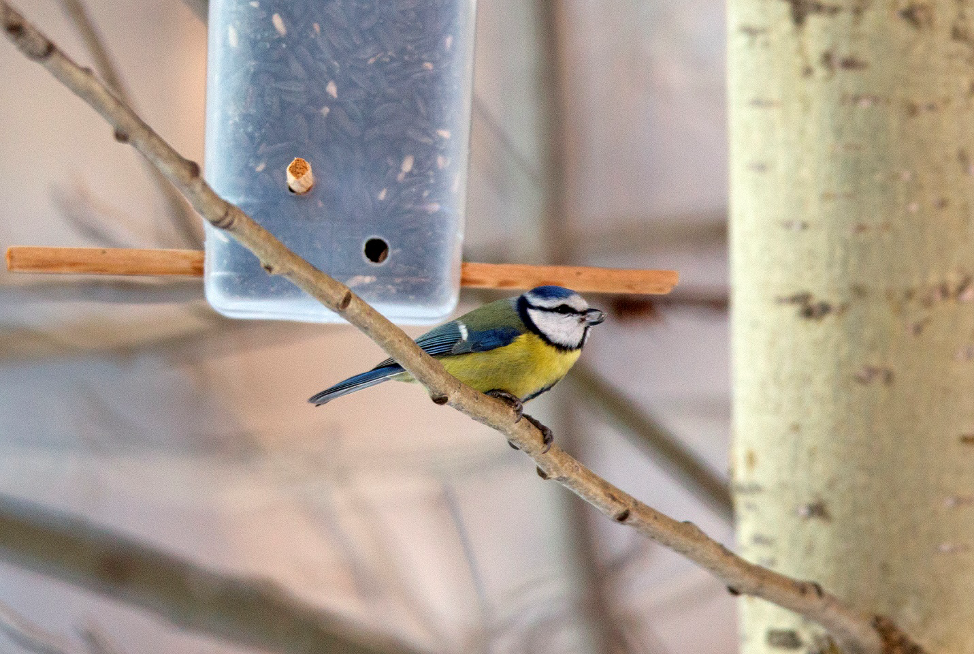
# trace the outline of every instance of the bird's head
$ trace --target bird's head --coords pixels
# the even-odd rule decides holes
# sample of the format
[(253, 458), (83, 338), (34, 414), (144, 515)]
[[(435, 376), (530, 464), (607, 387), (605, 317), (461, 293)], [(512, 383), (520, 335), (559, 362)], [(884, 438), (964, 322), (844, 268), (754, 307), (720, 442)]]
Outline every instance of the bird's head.
[(557, 347), (571, 350), (581, 348), (587, 339), (589, 328), (604, 321), (606, 315), (601, 311), (590, 307), (584, 298), (572, 290), (557, 286), (541, 286), (524, 293), (518, 300), (518, 308), (529, 327), (548, 342)]

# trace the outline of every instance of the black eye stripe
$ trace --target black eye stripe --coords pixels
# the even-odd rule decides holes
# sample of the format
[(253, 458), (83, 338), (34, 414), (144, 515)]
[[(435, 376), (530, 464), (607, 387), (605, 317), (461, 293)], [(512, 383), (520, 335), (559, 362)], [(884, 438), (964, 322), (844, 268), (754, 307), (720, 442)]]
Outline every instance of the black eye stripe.
[(555, 307), (543, 307), (528, 303), (528, 307), (535, 310), (552, 313), (581, 315), (585, 313), (566, 304), (562, 304)]

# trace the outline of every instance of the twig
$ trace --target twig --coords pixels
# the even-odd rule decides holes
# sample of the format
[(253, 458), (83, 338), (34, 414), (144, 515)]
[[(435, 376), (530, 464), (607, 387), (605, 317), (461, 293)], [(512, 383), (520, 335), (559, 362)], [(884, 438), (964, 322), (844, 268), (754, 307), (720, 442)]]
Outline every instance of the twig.
[[(184, 250), (37, 247), (33, 246), (14, 246), (7, 249), (7, 269), (12, 272), (166, 276), (171, 275), (202, 276), (204, 263), (203, 251)], [(464, 262), (461, 269), (461, 284), (468, 288), (527, 289), (546, 284), (555, 284), (570, 287), (580, 292), (642, 294), (666, 294), (677, 284), (678, 274), (674, 271), (598, 268), (574, 266), (540, 266), (521, 264), (496, 264)]]
[(0, 557), (20, 566), (157, 613), (179, 627), (223, 638), (246, 647), (301, 654), (338, 652), (360, 654), (408, 654), (417, 652), (392, 638), (367, 634), (360, 629), (303, 603), (270, 581), (227, 576), (205, 568), (79, 518), (53, 512), (33, 504), (0, 496)]
[[(104, 80), (109, 89), (127, 105), (134, 108), (131, 96), (114, 62), (88, 13), (82, 0), (61, 0), (66, 13), (78, 30), (86, 47), (94, 60), (95, 68)], [(186, 245), (197, 245), (201, 243), (201, 237), (199, 233), (199, 221), (194, 213), (187, 205), (183, 197), (155, 167), (149, 166), (149, 172), (163, 196), (171, 221)]]
[(123, 654), (122, 650), (117, 646), (99, 629), (94, 626), (89, 626), (77, 630), (80, 636), (87, 646), (90, 654)]
[[(535, 31), (539, 49), (539, 64), (534, 85), (541, 115), (539, 123), (539, 141), (543, 175), (537, 180), (542, 199), (539, 230), (548, 263), (563, 264), (573, 258), (570, 226), (578, 219), (575, 204), (568, 199), (573, 186), (569, 175), (567, 144), (571, 136), (567, 127), (562, 60), (565, 37), (565, 3), (536, 0), (532, 3)], [(592, 654), (627, 654), (628, 650), (619, 636), (617, 618), (596, 549), (596, 535), (590, 509), (580, 497), (569, 494), (560, 503), (564, 515), (562, 520), (567, 556), (579, 597), (580, 625), (587, 633)], [(564, 447), (577, 452), (586, 437), (576, 426), (580, 413), (577, 409), (575, 392), (555, 398), (554, 407), (559, 422), (554, 426)]]
[[(360, 595), (367, 600), (373, 600), (380, 589), (393, 598), (393, 602), (382, 602), (383, 613), (373, 616), (379, 621), (386, 619), (385, 610), (410, 620), (422, 628), (434, 644), (434, 650), (450, 650), (450, 642), (428, 611), (424, 611), (424, 601), (406, 582), (404, 572), (397, 568), (397, 554), (401, 544), (388, 542), (391, 531), (384, 528), (384, 518), (356, 488), (349, 478), (347, 464), (333, 460), (334, 448), (329, 451), (328, 471), (323, 475), (322, 465), (312, 465), (314, 472), (309, 472), (315, 481), (306, 492), (305, 510), (313, 512), (314, 524), (322, 525), (336, 544), (349, 567)], [(335, 493), (339, 490), (344, 492), (351, 510), (343, 514), (336, 505)], [(350, 517), (355, 523), (355, 529), (363, 532), (364, 536), (354, 538), (342, 521)], [(288, 465), (289, 477), (297, 467)], [(329, 480), (322, 485), (321, 479)]]
[(65, 643), (63, 638), (47, 632), (20, 615), (4, 603), (0, 603), (0, 630), (11, 640), (26, 650), (35, 654), (75, 654), (74, 650)]
[(177, 279), (161, 283), (150, 280), (121, 280), (97, 278), (79, 280), (69, 284), (54, 280), (14, 284), (0, 284), (0, 304), (8, 308), (15, 304), (34, 304), (46, 302), (92, 302), (114, 304), (182, 304), (204, 301), (203, 286), (190, 280)]
[(105, 84), (117, 94), (127, 104), (134, 107), (131, 96), (118, 71), (103, 41), (93, 23), (82, 0), (61, 0), (65, 13), (74, 24), (79, 33), (86, 48), (94, 60), (95, 68), (104, 80)]
[(95, 207), (95, 199), (80, 183), (71, 192), (55, 186), (51, 192), (52, 202), (57, 206), (66, 222), (74, 229), (77, 234), (101, 246), (117, 248), (135, 247), (138, 243), (137, 239), (119, 227), (118, 215), (110, 216), (106, 208)]
[[(590, 507), (578, 496), (566, 495), (561, 503), (564, 514), (563, 527), (565, 533), (567, 555), (574, 565), (575, 576), (572, 580), (577, 586), (582, 612), (593, 637), (592, 650), (594, 654), (631, 654), (631, 650), (623, 637), (617, 612), (612, 599), (610, 579), (605, 566), (599, 559), (597, 548), (598, 537)], [(558, 422), (550, 426), (558, 433), (559, 439), (569, 450), (578, 451), (583, 443), (583, 433), (577, 427), (581, 414), (579, 410), (579, 391), (554, 398), (554, 410), (558, 417)]]
[(267, 270), (284, 276), (364, 332), (426, 387), (435, 404), (448, 404), (498, 431), (534, 459), (547, 478), (555, 480), (582, 497), (607, 516), (684, 555), (722, 579), (734, 592), (764, 598), (823, 625), (847, 654), (890, 654), (903, 650), (902, 642), (910, 640), (890, 623), (849, 606), (814, 583), (796, 580), (746, 561), (706, 536), (695, 524), (675, 520), (649, 507), (601, 478), (555, 445), (545, 454), (540, 431), (527, 420), (518, 421), (508, 404), (475, 391), (448, 374), (441, 364), (418, 348), (412, 339), (344, 286), (301, 259), (240, 209), (219, 197), (201, 178), (199, 165), (183, 158), (89, 73), (67, 58), (51, 41), (23, 19), (5, 0), (0, 0), (0, 15), (6, 34), (28, 58), (39, 63), (105, 118), (125, 140), (133, 145), (182, 191), (201, 215), (217, 228), (225, 230), (256, 255)]
[[(441, 493), (444, 504), (455, 530), (458, 541), (470, 575), (470, 581), (476, 596), (481, 618), (481, 632), (478, 636), (486, 637), (487, 627), (493, 622), (492, 617), (493, 612), (480, 564), (477, 559), (470, 533), (465, 523), (459, 499), (455, 490), (450, 482), (446, 480), (441, 480)], [(489, 643), (485, 643), (484, 651), (491, 651)]]
[(492, 145), (497, 144), (503, 152), (502, 156), (509, 161), (513, 161), (515, 165), (531, 182), (539, 187), (541, 186), (541, 176), (536, 166), (531, 163), (508, 132), (492, 113), (478, 93), (474, 92), (472, 96), (472, 120), (482, 123), (491, 136), (488, 142)]
[(572, 257), (572, 245), (569, 227), (575, 217), (573, 209), (574, 205), (569, 196), (568, 169), (568, 142), (570, 138), (567, 126), (564, 98), (563, 69), (559, 66), (562, 44), (565, 38), (563, 23), (564, 3), (539, 0), (533, 3), (535, 10), (540, 63), (537, 82), (541, 116), (541, 137), (543, 168), (542, 186), (543, 206), (540, 228), (541, 235), (547, 251), (547, 261), (556, 264), (565, 264)]

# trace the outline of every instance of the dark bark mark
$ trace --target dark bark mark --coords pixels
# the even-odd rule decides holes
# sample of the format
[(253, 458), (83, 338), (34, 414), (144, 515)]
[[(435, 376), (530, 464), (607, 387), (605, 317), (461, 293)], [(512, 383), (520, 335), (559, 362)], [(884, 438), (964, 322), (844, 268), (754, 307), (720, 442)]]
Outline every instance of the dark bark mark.
[(890, 368), (865, 365), (859, 370), (854, 375), (856, 381), (861, 384), (866, 385), (870, 384), (874, 381), (879, 381), (884, 385), (891, 385), (894, 380), (894, 372)]
[(868, 63), (861, 59), (853, 55), (851, 56), (846, 56), (839, 60), (839, 68), (846, 70), (862, 70), (868, 68)]
[(969, 176), (974, 176), (974, 163), (965, 149), (962, 148), (958, 150), (957, 157), (958, 161), (964, 173)]
[(789, 231), (798, 232), (804, 231), (808, 229), (809, 225), (807, 221), (797, 220), (787, 220), (780, 223), (782, 227)]
[(753, 44), (757, 37), (767, 33), (768, 28), (751, 25), (741, 25), (738, 29), (743, 34), (750, 38)]
[(853, 19), (857, 24), (860, 21), (863, 14), (872, 4), (872, 0), (856, 0), (851, 8)]
[(914, 28), (920, 30), (931, 27), (933, 23), (933, 11), (931, 7), (925, 3), (911, 3), (904, 8), (898, 11), (898, 15)]
[(970, 47), (974, 47), (974, 28), (967, 12), (967, 7), (961, 2), (957, 2), (957, 14), (951, 27), (951, 36), (952, 40), (962, 43)]
[(820, 320), (831, 313), (840, 311), (842, 307), (838, 307), (826, 301), (816, 301), (813, 295), (809, 292), (802, 292), (793, 296), (778, 298), (779, 304), (794, 304), (798, 306), (798, 316), (804, 319), (815, 320)]
[(938, 111), (942, 108), (939, 103), (933, 101), (924, 103), (913, 101), (908, 101), (906, 105), (906, 112), (909, 117), (915, 117), (925, 112), (929, 113)]
[(842, 57), (838, 57), (831, 51), (826, 50), (822, 53), (820, 61), (823, 68), (829, 73), (833, 73), (838, 69), (852, 71), (863, 70), (869, 67), (867, 62), (854, 55), (850, 55)]
[(802, 28), (810, 15), (817, 14), (832, 16), (837, 14), (842, 10), (841, 6), (827, 3), (816, 0), (785, 0), (790, 6), (792, 20), (796, 28)]
[(968, 26), (960, 21), (956, 21), (952, 27), (951, 34), (952, 40), (970, 45), (974, 44), (974, 39)]
[(803, 646), (803, 642), (798, 633), (794, 630), (770, 629), (766, 633), (766, 641), (769, 646), (773, 648), (791, 650), (795, 650), (799, 649)]
[(831, 516), (824, 500), (818, 500), (814, 502), (800, 506), (797, 511), (800, 517), (807, 520), (814, 519), (819, 519), (827, 522), (831, 522)]
[(830, 73), (834, 73), (836, 67), (834, 54), (830, 51), (827, 50), (822, 53), (820, 61), (823, 68)]
[(754, 534), (751, 539), (753, 545), (767, 547), (772, 547), (776, 543), (775, 539), (767, 535), (761, 534)]
[(884, 654), (924, 654), (924, 649), (914, 642), (896, 626), (894, 622), (885, 616), (875, 616), (873, 620), (873, 626), (879, 634), (884, 644)]
[(756, 483), (735, 483), (732, 488), (733, 492), (738, 495), (748, 495), (761, 493), (765, 490), (764, 487)]

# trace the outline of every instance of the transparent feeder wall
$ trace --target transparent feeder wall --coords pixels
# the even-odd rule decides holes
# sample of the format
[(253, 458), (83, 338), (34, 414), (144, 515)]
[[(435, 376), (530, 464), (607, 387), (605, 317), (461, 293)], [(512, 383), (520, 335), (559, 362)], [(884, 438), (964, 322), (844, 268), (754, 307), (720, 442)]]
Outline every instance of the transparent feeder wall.
[[(215, 191), (240, 206), (299, 255), (346, 284), (390, 319), (405, 323), (434, 323), (451, 313), (458, 296), (469, 137), (475, 9), (475, 0), (210, 0), (205, 172)], [(264, 272), (256, 257), (226, 235), (207, 225), (205, 281), (207, 300), (220, 312), (231, 317), (336, 322), (341, 319), (284, 279)], [(285, 169), (296, 156), (310, 162), (315, 185), (303, 196), (288, 191)]]

